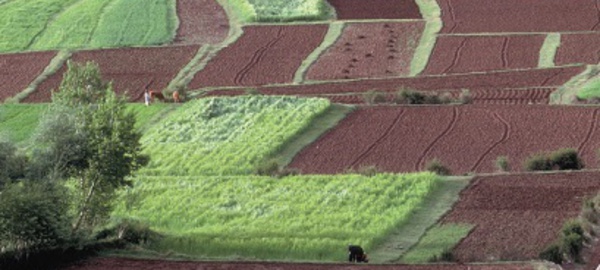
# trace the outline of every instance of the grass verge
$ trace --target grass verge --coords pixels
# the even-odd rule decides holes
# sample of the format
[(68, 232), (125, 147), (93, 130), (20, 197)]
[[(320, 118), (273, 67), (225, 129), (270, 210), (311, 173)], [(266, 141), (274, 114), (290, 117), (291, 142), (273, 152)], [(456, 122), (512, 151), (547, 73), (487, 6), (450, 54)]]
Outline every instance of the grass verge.
[(541, 68), (554, 67), (554, 61), (556, 53), (561, 42), (561, 37), (560, 33), (551, 33), (547, 35), (545, 40), (540, 50), (539, 60), (538, 67)]
[[(411, 248), (402, 258), (402, 263), (422, 263), (442, 261), (448, 260), (452, 258), (451, 252), (454, 247), (473, 229), (474, 225), (462, 224), (445, 224), (432, 227), (427, 232), (419, 241), (416, 245)], [(443, 256), (445, 252), (447, 256)]]
[(171, 81), (167, 87), (168, 91), (173, 91), (182, 87), (185, 87), (193, 78), (195, 74), (200, 68), (200, 63), (207, 64), (203, 60), (207, 57), (211, 47), (212, 46), (207, 44), (200, 47), (195, 55), (186, 66), (182, 68), (172, 81)]
[[(570, 104), (576, 101), (579, 96), (580, 89), (591, 81), (597, 80), (598, 75), (600, 71), (600, 66), (588, 65), (585, 70), (581, 73), (577, 75), (572, 78), (557, 90), (553, 92), (550, 96), (550, 104)], [(592, 92), (593, 87), (588, 90), (588, 93)]]
[(36, 90), (38, 86), (50, 76), (56, 73), (73, 54), (69, 51), (60, 51), (50, 62), (48, 66), (44, 69), (42, 73), (32, 81), (28, 87), (13, 97), (5, 101), (8, 103), (18, 103), (24, 99)]
[(428, 229), (435, 225), (442, 216), (451, 209), (454, 204), (459, 198), (459, 194), (469, 183), (472, 177), (451, 177), (440, 180), (439, 184), (422, 204), (414, 209), (414, 213), (408, 221), (401, 225), (389, 236), (385, 242), (369, 253), (370, 261), (376, 263), (397, 263), (402, 255), (406, 253), (411, 247), (418, 243), (421, 237), (425, 234)]
[(435, 0), (415, 0), (423, 17), (426, 21), (426, 25), (417, 48), (412, 59), (410, 69), (410, 76), (416, 76), (424, 70), (429, 60), (430, 55), (434, 48), (437, 37), (437, 35), (442, 28), (443, 24), (440, 17), (441, 15), (441, 10)]
[(298, 70), (296, 71), (293, 82), (296, 84), (300, 84), (304, 81), (304, 77), (306, 73), (313, 63), (331, 46), (336, 42), (341, 35), (345, 26), (343, 22), (338, 21), (330, 23), (328, 31), (325, 36), (322, 43), (304, 60)]

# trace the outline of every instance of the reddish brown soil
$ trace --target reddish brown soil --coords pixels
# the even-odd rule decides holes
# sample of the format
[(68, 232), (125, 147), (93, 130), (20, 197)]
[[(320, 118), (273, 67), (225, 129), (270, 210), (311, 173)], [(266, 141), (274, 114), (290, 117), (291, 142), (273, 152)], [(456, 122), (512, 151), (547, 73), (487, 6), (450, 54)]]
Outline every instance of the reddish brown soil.
[(327, 0), (335, 8), (337, 15), (337, 19), (343, 20), (350, 19), (418, 19), (422, 18), (418, 6), (414, 0), (371, 0), (367, 1), (363, 0)]
[[(399, 88), (418, 90), (447, 92), (447, 90), (476, 89), (497, 89), (510, 88), (514, 89), (525, 88), (551, 88), (561, 86), (571, 78), (585, 70), (584, 66), (573, 66), (556, 68), (515, 71), (491, 72), (484, 74), (466, 74), (439, 76), (405, 77), (378, 79), (365, 79), (357, 81), (347, 81), (331, 83), (321, 83), (302, 85), (261, 87), (257, 88), (260, 93), (271, 95), (306, 95), (311, 96), (329, 94), (361, 93), (373, 90), (396, 93)], [(238, 95), (244, 93), (243, 88), (238, 90), (214, 91), (208, 95)]]
[(555, 65), (562, 65), (574, 63), (597, 64), (600, 62), (600, 32), (595, 34), (561, 34), (561, 43), (557, 51), (555, 58)]
[(477, 1), (467, 0), (437, 0), (442, 10), (442, 19), (444, 26), (441, 33), (473, 33), (496, 32), (555, 32), (600, 30), (600, 21), (598, 15), (600, 8), (596, 0), (531, 0), (527, 1), (519, 0), (481, 0)]
[(221, 270), (238, 269), (251, 270), (315, 270), (319, 269), (342, 270), (463, 270), (468, 268), (475, 270), (532, 270), (535, 268), (531, 265), (503, 264), (490, 265), (476, 264), (451, 264), (429, 265), (380, 265), (358, 264), (337, 264), (295, 263), (261, 262), (210, 262), (176, 261), (141, 260), (117, 258), (95, 258), (90, 260), (75, 264), (65, 269), (71, 270), (100, 270), (109, 269), (113, 270), (126, 269), (167, 269), (212, 270), (218, 269)]
[(229, 22), (226, 14), (223, 8), (214, 0), (177, 0), (177, 13), (179, 20), (179, 25), (174, 43), (177, 44), (215, 44), (221, 42), (227, 37), (229, 29)]
[(442, 36), (438, 38), (428, 64), (424, 72), (426, 74), (439, 74), (458, 73), (479, 72), (497, 70), (535, 68), (538, 66), (539, 51), (545, 39), (545, 35), (516, 35), (514, 36)]
[(578, 149), (585, 164), (594, 169), (598, 163), (594, 149), (600, 148), (600, 130), (596, 127), (600, 111), (596, 108), (519, 105), (465, 105), (463, 106), (401, 106), (360, 108), (352, 113), (339, 123), (337, 127), (324, 135), (297, 155), (289, 166), (295, 168), (306, 174), (329, 174), (342, 173), (351, 168), (374, 165), (383, 171), (394, 172), (408, 172), (424, 170), (427, 162), (437, 158), (456, 175), (472, 172), (495, 172), (495, 158), (507, 155), (511, 171), (521, 171), (524, 160), (533, 154), (567, 148)]
[(307, 80), (328, 80), (358, 78), (372, 78), (405, 75), (410, 74), (410, 63), (425, 25), (423, 21), (391, 23), (349, 23), (338, 40), (311, 66), (306, 75)]
[(220, 51), (216, 57), (211, 60), (203, 70), (196, 74), (189, 87), (195, 89), (208, 86), (254, 86), (278, 83), (288, 83), (292, 82), (296, 71), (300, 66), (302, 62), (322, 41), (328, 29), (328, 25), (289, 25), (285, 26), (248, 26), (243, 28), (244, 34), (232, 45)]
[[(141, 101), (143, 97), (144, 88), (147, 84), (151, 90), (163, 90), (168, 84), (187, 63), (192, 59), (199, 49), (199, 45), (191, 45), (189, 46), (155, 47), (151, 48), (132, 48), (99, 50), (83, 51), (75, 53), (72, 57), (72, 61), (83, 63), (89, 61), (95, 61), (99, 66), (104, 80), (108, 80), (113, 81), (113, 87), (117, 93), (124, 93), (127, 91), (131, 101)], [(40, 85), (37, 90), (26, 98), (23, 102), (49, 102), (51, 99), (51, 90), (59, 87), (63, 74), (67, 70), (65, 65), (58, 72), (51, 76)]]
[(463, 261), (521, 260), (532, 259), (537, 259), (540, 252), (550, 244), (557, 239), (559, 231), (566, 220), (575, 217), (579, 214), (583, 198), (588, 195), (595, 195), (600, 188), (600, 172), (570, 172), (568, 173), (538, 174), (504, 175), (476, 178), (468, 188), (461, 192), (460, 200), (446, 216), (442, 222), (465, 223), (476, 225), (472, 232), (455, 247), (453, 254)]
[(36, 77), (40, 75), (56, 54), (56, 52), (38, 52), (34, 53), (2, 54), (0, 54), (0, 102), (2, 102), (8, 98), (12, 97), (25, 89)]

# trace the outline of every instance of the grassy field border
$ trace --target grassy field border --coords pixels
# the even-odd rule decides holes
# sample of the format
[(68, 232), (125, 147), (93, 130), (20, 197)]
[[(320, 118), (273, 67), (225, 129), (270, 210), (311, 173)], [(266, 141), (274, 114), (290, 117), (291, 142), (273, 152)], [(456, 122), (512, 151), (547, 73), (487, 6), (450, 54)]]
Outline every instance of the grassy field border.
[(600, 66), (591, 65), (587, 65), (585, 70), (581, 73), (575, 76), (568, 81), (566, 83), (551, 94), (549, 104), (572, 104), (576, 100), (579, 89), (589, 81), (597, 77), (600, 70)]
[[(421, 238), (418, 243), (411, 247), (401, 258), (402, 263), (407, 263), (411, 264), (418, 263), (425, 263), (434, 262), (441, 259), (444, 260), (441, 257), (444, 252), (451, 252), (456, 245), (462, 241), (475, 227), (475, 225), (469, 224), (463, 224), (450, 223), (446, 224), (439, 224), (430, 228)], [(431, 259), (438, 258), (435, 260)]]
[(304, 81), (304, 77), (309, 68), (317, 61), (319, 57), (337, 41), (342, 34), (345, 27), (345, 23), (341, 21), (337, 21), (329, 24), (329, 28), (321, 44), (303, 61), (301, 65), (296, 72), (294, 76), (293, 83), (296, 84), (300, 84)]
[(443, 23), (441, 19), (441, 9), (435, 0), (415, 0), (423, 17), (426, 21), (426, 25), (421, 37), (419, 44), (416, 49), (410, 65), (410, 76), (415, 76), (421, 73), (425, 68), (429, 60), (429, 58), (434, 48), (438, 34), (443, 27)]
[(397, 230), (389, 236), (388, 241), (369, 253), (370, 261), (376, 263), (398, 263), (403, 255), (419, 242), (422, 236), (431, 228), (436, 225), (440, 218), (451, 209), (454, 204), (459, 198), (460, 192), (471, 183), (472, 177), (448, 177), (439, 182), (439, 187), (436, 187), (421, 206), (417, 208), (408, 222), (399, 226)]
[(198, 66), (202, 61), (208, 54), (211, 49), (211, 45), (205, 44), (200, 47), (194, 56), (178, 73), (171, 81), (166, 88), (166, 91), (170, 92), (174, 91), (179, 88), (184, 87), (192, 80)]
[(64, 65), (66, 61), (70, 59), (72, 55), (72, 52), (68, 50), (61, 50), (56, 55), (49, 63), (39, 76), (38, 76), (30, 83), (28, 87), (13, 97), (6, 100), (5, 103), (19, 103), (24, 99), (37, 90), (38, 86), (48, 78), (54, 74)]
[(538, 65), (539, 68), (554, 67), (555, 65), (554, 61), (555, 59), (556, 53), (561, 43), (561, 33), (549, 33), (546, 37), (542, 46), (540, 50)]

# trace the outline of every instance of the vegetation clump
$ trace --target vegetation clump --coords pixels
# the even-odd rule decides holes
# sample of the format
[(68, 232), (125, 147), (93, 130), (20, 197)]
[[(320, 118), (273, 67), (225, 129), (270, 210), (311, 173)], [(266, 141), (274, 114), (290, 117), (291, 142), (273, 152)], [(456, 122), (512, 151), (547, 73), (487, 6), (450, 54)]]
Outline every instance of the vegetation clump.
[(561, 149), (551, 153), (541, 154), (536, 154), (527, 159), (524, 163), (525, 170), (530, 171), (537, 171), (560, 170), (579, 170), (585, 167), (576, 150), (577, 149), (567, 148), (565, 149)]
[(451, 175), (451, 172), (449, 168), (442, 164), (442, 162), (438, 159), (434, 159), (432, 160), (426, 164), (426, 170), (437, 174), (438, 175), (444, 176)]

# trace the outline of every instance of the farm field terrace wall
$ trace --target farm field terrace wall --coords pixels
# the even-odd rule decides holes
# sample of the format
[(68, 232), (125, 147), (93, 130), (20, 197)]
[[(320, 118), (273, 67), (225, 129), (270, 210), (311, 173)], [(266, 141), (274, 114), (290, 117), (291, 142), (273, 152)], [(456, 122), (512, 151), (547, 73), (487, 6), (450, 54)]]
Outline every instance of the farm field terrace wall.
[[(197, 44), (187, 46), (111, 49), (101, 50), (80, 51), (72, 54), (71, 61), (83, 63), (90, 61), (98, 63), (104, 80), (113, 82), (114, 90), (119, 93), (127, 93), (131, 101), (142, 101), (145, 86), (152, 90), (163, 90), (178, 73), (194, 56), (199, 48)], [(66, 63), (60, 70), (41, 83), (35, 91), (22, 101), (25, 102), (51, 102), (51, 90), (58, 89), (66, 68)]]
[(422, 19), (418, 6), (414, 0), (371, 0), (367, 1), (361, 0), (326, 0), (335, 8), (337, 15), (337, 19), (343, 20), (354, 19)]
[(574, 63), (581, 63), (597, 65), (600, 61), (600, 33), (590, 33), (586, 34), (561, 34), (561, 43), (556, 53), (555, 60), (556, 65), (562, 65)]
[(453, 208), (442, 221), (442, 223), (468, 223), (475, 226), (471, 233), (456, 246), (452, 252), (459, 260), (466, 262), (473, 261), (522, 260), (537, 259), (539, 253), (558, 238), (559, 232), (566, 221), (571, 218), (575, 218), (580, 212), (583, 198), (588, 195), (595, 196), (600, 188), (599, 173), (595, 172), (566, 172), (568, 173), (505, 175), (482, 177), (477, 177), (468, 188), (461, 193), (461, 198)]
[(49, 65), (50, 61), (56, 56), (57, 52), (51, 51), (46, 52), (32, 53), (0, 54), (0, 102), (4, 101), (8, 98), (12, 97), (24, 90), (35, 78), (41, 74), (45, 67)]
[(570, 1), (556, 0), (533, 0), (529, 1), (513, 0), (498, 1), (494, 0), (482, 0), (478, 1), (468, 0), (437, 0), (442, 12), (443, 27), (440, 33), (488, 33), (511, 32), (555, 32), (578, 31), (595, 31), (600, 30), (598, 22), (598, 9), (594, 0), (574, 0)]
[(426, 163), (436, 158), (454, 174), (493, 172), (496, 170), (494, 163), (498, 156), (507, 156), (511, 171), (521, 171), (524, 160), (534, 154), (566, 148), (574, 148), (578, 150), (585, 164), (590, 168), (596, 168), (599, 164), (596, 157), (597, 150), (600, 146), (600, 132), (596, 127), (599, 112), (596, 108), (519, 105), (467, 105), (463, 106), (407, 106), (367, 107), (357, 110), (341, 121), (339, 125), (299, 153), (289, 166), (308, 174), (321, 173), (331, 174), (343, 172), (351, 168), (359, 168), (365, 166), (375, 166), (381, 170), (391, 172), (409, 172), (425, 170)]
[[(224, 270), (235, 270), (239, 269), (254, 270), (317, 270), (321, 269), (340, 270), (363, 270), (366, 268), (373, 270), (461, 270), (465, 269), (465, 264), (441, 264), (419, 265), (372, 265), (368, 266), (357, 264), (353, 265), (347, 263), (339, 264), (325, 263), (327, 264), (309, 263), (293, 263), (271, 262), (253, 262), (225, 261), (219, 262), (177, 261), (167, 260), (159, 261), (155, 259), (146, 260), (140, 259), (132, 259), (113, 257), (96, 257), (85, 261), (81, 261), (67, 267), (64, 269), (71, 270), (76, 270), (133, 269), (146, 269), (150, 267), (158, 269), (184, 269), (207, 270), (219, 269)], [(532, 270), (537, 269), (534, 265), (525, 263), (523, 264), (514, 264), (503, 263), (499, 264), (467, 264), (469, 269), (478, 270)]]
[(226, 13), (222, 6), (215, 0), (177, 0), (176, 5), (177, 14), (179, 19), (179, 26), (174, 41), (175, 44), (216, 44), (223, 41), (227, 36), (229, 32), (229, 21)]
[(496, 70), (536, 68), (538, 64), (539, 52), (545, 39), (545, 35), (515, 35), (511, 36), (438, 36), (434, 49), (424, 72), (426, 74), (438, 74), (459, 73), (478, 72)]
[(386, 77), (410, 74), (410, 64), (425, 25), (425, 21), (405, 22), (347, 23), (339, 39), (311, 66), (306, 75), (307, 80), (334, 80), (338, 79)]
[(193, 89), (211, 86), (256, 86), (260, 85), (292, 82), (296, 71), (300, 66), (302, 62), (322, 41), (328, 29), (328, 25), (323, 24), (319, 25), (249, 26), (243, 28), (244, 34), (232, 45), (220, 51), (217, 56), (210, 61), (204, 69), (197, 73), (188, 86)]
[(288, 97), (241, 96), (232, 98), (208, 98), (188, 102), (146, 132), (140, 141), (151, 158), (150, 164), (138, 173), (146, 175), (178, 176), (195, 175), (242, 175), (254, 173), (255, 169), (271, 158), (287, 143), (306, 128), (314, 118), (322, 114), (329, 108), (330, 104), (327, 99)]
[(163, 251), (169, 250), (191, 255), (213, 257), (241, 256), (248, 258), (279, 260), (346, 261), (348, 243), (358, 244), (369, 250), (384, 239), (396, 227), (410, 218), (413, 209), (419, 205), (438, 183), (439, 177), (431, 173), (409, 175), (379, 174), (374, 176), (350, 175), (330, 176), (322, 175), (275, 178), (251, 176), (243, 177), (171, 177), (137, 178), (135, 186), (127, 195), (137, 199), (133, 207), (127, 209), (124, 202), (118, 204), (112, 216), (126, 218), (135, 218), (147, 223), (154, 229), (168, 236), (151, 247)]

